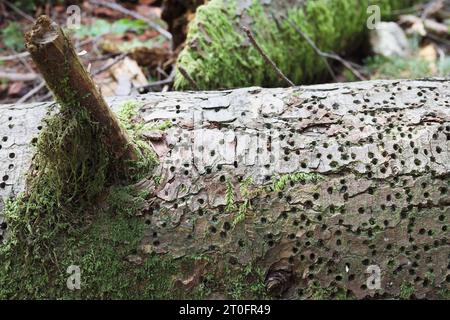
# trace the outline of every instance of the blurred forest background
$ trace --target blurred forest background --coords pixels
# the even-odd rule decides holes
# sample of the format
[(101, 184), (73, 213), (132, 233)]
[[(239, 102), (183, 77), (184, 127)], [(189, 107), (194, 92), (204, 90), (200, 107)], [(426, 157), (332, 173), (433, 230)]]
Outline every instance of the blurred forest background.
[[(52, 96), (25, 49), (23, 35), (39, 15), (45, 14), (64, 28), (71, 37), (82, 60), (94, 78), (104, 96), (130, 95), (152, 91), (164, 91), (173, 90), (174, 70), (178, 54), (184, 44), (189, 23), (195, 15), (196, 9), (205, 1), (149, 0), (128, 0), (118, 1), (94, 0), (75, 1), (17, 0), (0, 0), (0, 103), (19, 103), (52, 100)], [(334, 75), (323, 82), (342, 82), (369, 79), (418, 78), (436, 76), (445, 77), (450, 75), (450, 2), (446, 0), (429, 0), (393, 13), (392, 20), (383, 30), (371, 32), (364, 47), (344, 59), (353, 67), (348, 69), (342, 62), (332, 64)], [(78, 5), (81, 10), (81, 26), (75, 30), (67, 27), (68, 18), (67, 9), (72, 4)]]

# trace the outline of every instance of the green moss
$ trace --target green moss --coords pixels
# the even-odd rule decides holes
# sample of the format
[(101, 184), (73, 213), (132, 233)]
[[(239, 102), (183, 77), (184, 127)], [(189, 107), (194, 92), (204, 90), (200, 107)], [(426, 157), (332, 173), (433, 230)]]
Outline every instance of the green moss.
[(341, 288), (333, 286), (327, 287), (321, 287), (318, 283), (314, 283), (310, 286), (309, 286), (305, 292), (306, 296), (310, 299), (317, 300), (328, 300), (332, 299), (339, 300), (347, 300), (352, 299), (355, 297), (345, 290)]
[(323, 179), (322, 175), (314, 173), (295, 172), (297, 173), (287, 174), (283, 175), (274, 179), (273, 178), (272, 186), (272, 190), (278, 192), (283, 190), (288, 183), (290, 184), (305, 183), (315, 183)]
[[(126, 104), (119, 115), (138, 148), (139, 154), (138, 160), (130, 163), (120, 163), (111, 156), (105, 148), (103, 131), (99, 124), (93, 121), (67, 85), (67, 80), (62, 80), (66, 104), (61, 104), (60, 111), (44, 120), (45, 125), (38, 138), (32, 165), (27, 177), (26, 192), (15, 199), (8, 200), (3, 213), (8, 223), (7, 242), (0, 247), (0, 298), (53, 298), (94, 297), (99, 298), (126, 297), (130, 288), (139, 284), (146, 273), (130, 266), (124, 259), (125, 255), (135, 252), (142, 238), (143, 222), (134, 216), (142, 206), (147, 193), (137, 191), (132, 187), (114, 187), (108, 198), (109, 210), (105, 211), (98, 206), (110, 186), (118, 183), (123, 173), (122, 168), (127, 168), (127, 184), (146, 176), (151, 176), (152, 169), (156, 163), (156, 157), (140, 136), (141, 123), (137, 119), (136, 105)], [(73, 294), (66, 288), (67, 266), (74, 264), (82, 268), (85, 289)], [(166, 278), (162, 275), (156, 275), (156, 282)], [(161, 270), (165, 270), (164, 260), (160, 259)], [(152, 279), (152, 272), (147, 278)], [(150, 265), (155, 264), (153, 259)]]
[(171, 121), (169, 120), (167, 120), (165, 121), (159, 125), (151, 129), (161, 130), (159, 131), (164, 131), (172, 127), (173, 125)]
[(367, 59), (366, 61), (366, 65), (372, 75), (373, 73), (372, 79), (387, 79), (428, 77), (433, 76), (430, 62), (420, 58), (413, 58), (391, 57), (390, 58), (379, 56), (375, 56)]
[[(276, 21), (259, 0), (255, 0), (246, 11), (252, 22), (250, 25), (258, 43), (282, 71), (296, 84), (316, 82), (328, 74), (323, 61), (291, 25), (290, 21), (295, 24), (312, 39), (321, 50), (341, 53), (357, 47), (365, 38), (367, 14), (366, 10), (369, 4), (379, 4), (384, 17), (394, 9), (402, 8), (414, 2), (413, 0), (345, 0), (335, 1), (327, 0), (307, 1), (303, 8), (295, 7), (288, 9), (283, 17), (278, 17)], [(248, 44), (240, 28), (240, 20), (236, 13), (236, 0), (213, 0), (198, 8), (194, 19), (189, 26), (187, 45), (180, 54), (177, 64), (187, 70), (201, 89), (233, 88), (254, 85), (270, 87), (285, 85), (252, 46)], [(175, 79), (175, 89), (190, 89), (190, 84), (177, 72)]]
[(138, 111), (141, 105), (135, 101), (127, 101), (122, 104), (118, 113), (118, 117), (122, 125), (127, 131), (135, 146), (138, 153), (138, 160), (134, 161), (130, 161), (126, 164), (128, 179), (130, 181), (137, 181), (148, 176), (150, 176), (153, 169), (157, 164), (158, 160), (156, 155), (144, 139), (143, 134), (147, 128), (143, 120), (139, 117), (139, 113)]
[[(164, 257), (153, 255), (143, 258), (142, 264), (137, 265), (126, 260), (127, 255), (135, 255), (142, 238), (145, 225), (141, 219), (129, 216), (129, 211), (113, 206), (108, 212), (100, 211), (91, 217), (92, 221), (86, 226), (80, 226), (72, 232), (70, 236), (54, 238), (52, 244), (52, 255), (53, 259), (45, 264), (37, 264), (21, 266), (22, 259), (16, 255), (13, 259), (8, 259), (9, 267), (1, 266), (0, 279), (0, 298), (22, 298), (93, 299), (156, 299), (177, 297), (176, 291), (173, 287), (173, 278), (179, 271), (181, 260), (174, 260), (170, 257)], [(81, 270), (81, 290), (69, 291), (66, 286), (66, 280), (69, 275), (66, 271), (69, 265), (78, 265)], [(123, 203), (130, 204), (131, 197)], [(136, 204), (135, 198), (131, 203)]]
[(239, 223), (245, 220), (247, 213), (251, 206), (250, 203), (252, 195), (258, 192), (251, 192), (249, 189), (253, 183), (253, 181), (252, 177), (247, 177), (247, 178), (243, 180), (240, 184), (239, 188), (242, 200), (242, 203), (239, 205), (237, 215), (234, 217), (233, 222), (233, 226), (235, 226)]
[(404, 282), (400, 287), (400, 291), (399, 296), (401, 299), (410, 299), (413, 295), (415, 291), (414, 285), (413, 284)]
[(439, 299), (448, 300), (450, 300), (450, 290), (446, 288), (445, 289), (441, 289), (439, 292), (438, 297), (439, 295)]
[[(48, 259), (43, 260), (36, 257), (28, 257), (22, 246), (8, 242), (8, 249), (1, 247), (0, 284), (0, 299), (15, 298), (19, 299), (42, 298), (74, 299), (162, 299), (183, 297), (183, 293), (174, 288), (174, 277), (179, 274), (181, 263), (191, 263), (192, 259), (188, 258), (175, 260), (169, 256), (147, 255), (140, 253), (138, 249), (144, 235), (145, 222), (135, 214), (144, 206), (144, 200), (148, 193), (137, 190), (130, 186), (112, 188), (106, 200), (108, 207), (104, 209), (94, 208), (85, 213), (85, 218), (82, 223), (76, 224), (72, 222), (69, 232), (50, 234), (49, 230), (41, 230), (41, 236), (47, 236), (45, 243), (48, 248)], [(66, 286), (67, 268), (71, 265), (79, 266), (81, 270), (81, 290), (69, 291)], [(8, 201), (6, 212), (19, 212), (17, 208), (19, 201)], [(136, 264), (125, 259), (129, 256), (140, 256), (142, 263)], [(42, 241), (36, 245), (44, 245), (43, 238), (37, 238)], [(17, 226), (14, 221), (8, 220), (13, 226)]]
[(220, 272), (216, 271), (207, 273), (203, 276), (202, 281), (197, 287), (194, 292), (195, 297), (201, 299), (208, 298), (212, 293), (219, 292), (223, 292), (228, 299), (234, 299), (238, 300), (243, 299), (268, 299), (264, 284), (264, 278), (265, 274), (263, 270), (254, 263), (243, 266), (238, 266), (234, 267), (226, 266), (224, 270)]
[(229, 177), (226, 181), (225, 203), (225, 208), (226, 212), (230, 212), (234, 211), (236, 206), (235, 207), (234, 192), (234, 188), (230, 178)]

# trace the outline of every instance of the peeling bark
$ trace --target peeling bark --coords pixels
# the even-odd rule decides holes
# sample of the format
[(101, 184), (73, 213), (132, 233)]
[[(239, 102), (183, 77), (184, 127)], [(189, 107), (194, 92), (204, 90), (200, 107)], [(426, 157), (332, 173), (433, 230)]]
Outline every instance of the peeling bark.
[[(448, 231), (450, 207), (449, 184), (450, 166), (450, 82), (446, 79), (415, 81), (376, 81), (276, 89), (249, 88), (219, 92), (155, 93), (136, 97), (141, 103), (140, 116), (146, 123), (157, 125), (169, 120), (173, 125), (159, 134), (148, 134), (149, 142), (159, 156), (160, 164), (150, 179), (140, 182), (139, 187), (150, 190), (152, 195), (143, 214), (147, 230), (137, 254), (144, 256), (151, 252), (179, 257), (191, 255), (216, 256), (218, 263), (204, 270), (218, 270), (226, 264), (237, 270), (253, 262), (266, 270), (266, 288), (276, 296), (284, 298), (315, 297), (314, 288), (320, 287), (328, 293), (338, 289), (357, 298), (372, 297), (402, 297), (405, 286), (412, 287), (415, 298), (436, 298), (449, 287), (449, 251)], [(0, 108), (3, 141), (0, 153), (4, 175), (0, 193), (3, 199), (21, 190), (32, 152), (30, 143), (49, 104), (32, 104), (20, 106), (5, 105)], [(381, 269), (381, 286), (379, 290), (370, 290), (368, 268), (374, 265)], [(116, 111), (124, 98), (109, 101)]]

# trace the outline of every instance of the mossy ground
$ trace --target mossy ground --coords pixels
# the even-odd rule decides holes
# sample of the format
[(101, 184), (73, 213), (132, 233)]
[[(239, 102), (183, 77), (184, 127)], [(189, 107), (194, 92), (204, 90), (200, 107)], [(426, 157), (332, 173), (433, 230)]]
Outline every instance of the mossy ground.
[[(250, 26), (259, 44), (282, 71), (296, 84), (301, 84), (317, 82), (327, 76), (326, 66), (323, 60), (292, 26), (291, 22), (295, 24), (312, 39), (322, 51), (344, 53), (356, 48), (365, 40), (367, 13), (367, 7), (372, 3), (380, 6), (382, 15), (386, 17), (392, 10), (409, 6), (414, 0), (348, 0), (332, 1), (328, 0), (306, 1), (304, 7), (293, 7), (275, 20), (263, 5), (262, 1), (254, 0), (247, 12), (251, 21)], [(237, 2), (233, 0), (213, 0), (197, 9), (195, 18), (189, 26), (187, 44), (179, 56), (177, 64), (187, 70), (201, 89), (209, 89), (232, 88), (256, 85), (267, 87), (283, 86), (284, 84), (266, 64), (255, 48), (245, 42), (244, 33), (239, 31), (240, 19), (236, 13)], [(175, 80), (175, 89), (190, 89), (190, 85), (181, 74), (177, 72)]]

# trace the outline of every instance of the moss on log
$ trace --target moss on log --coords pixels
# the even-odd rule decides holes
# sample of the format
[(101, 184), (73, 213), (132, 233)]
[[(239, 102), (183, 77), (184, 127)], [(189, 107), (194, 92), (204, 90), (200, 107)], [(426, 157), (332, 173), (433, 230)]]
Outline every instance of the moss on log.
[[(178, 57), (177, 65), (183, 67), (192, 77), (201, 89), (224, 89), (255, 85), (267, 87), (285, 86), (250, 43), (240, 28), (243, 24), (254, 33), (259, 44), (287, 77), (297, 84), (315, 83), (326, 78), (327, 70), (323, 60), (291, 25), (290, 21), (294, 23), (315, 42), (322, 51), (346, 54), (358, 48), (364, 39), (367, 30), (366, 23), (368, 16), (367, 9), (370, 4), (379, 5), (383, 16), (389, 15), (393, 10), (407, 7), (418, 1), (408, 0), (319, 0), (312, 1), (298, 0), (289, 1), (279, 0), (266, 1), (258, 0), (241, 1), (232, 0), (212, 0), (198, 8), (194, 20), (190, 23), (186, 45)], [(189, 83), (178, 71), (175, 78), (175, 89), (192, 89)]]
[[(450, 208), (449, 178), (450, 166), (450, 81), (437, 79), (417, 81), (380, 81), (275, 89), (249, 88), (218, 92), (148, 94), (139, 98), (134, 108), (119, 99), (113, 99), (113, 109), (134, 120), (127, 127), (140, 133), (158, 154), (160, 164), (137, 184), (105, 188), (103, 197), (85, 208), (82, 215), (68, 215), (69, 219), (43, 224), (48, 218), (46, 212), (34, 211), (35, 221), (15, 210), (17, 201), (8, 201), (4, 211), (6, 242), (0, 246), (0, 298), (265, 298), (269, 295), (280, 298), (448, 298), (449, 262), (448, 232)], [(37, 132), (33, 125), (30, 129), (20, 112), (42, 118), (42, 109), (49, 105), (1, 106), (0, 117), (7, 141), (0, 150), (4, 168), (12, 179), (0, 190), (2, 197), (9, 197), (22, 184), (30, 162), (30, 142)], [(66, 286), (69, 265), (78, 265), (82, 272), (80, 290), (70, 291)], [(369, 272), (376, 266), (381, 271), (380, 288), (371, 287)], [(11, 246), (7, 239), (15, 234), (26, 234), (22, 230), (30, 230), (33, 236)]]

